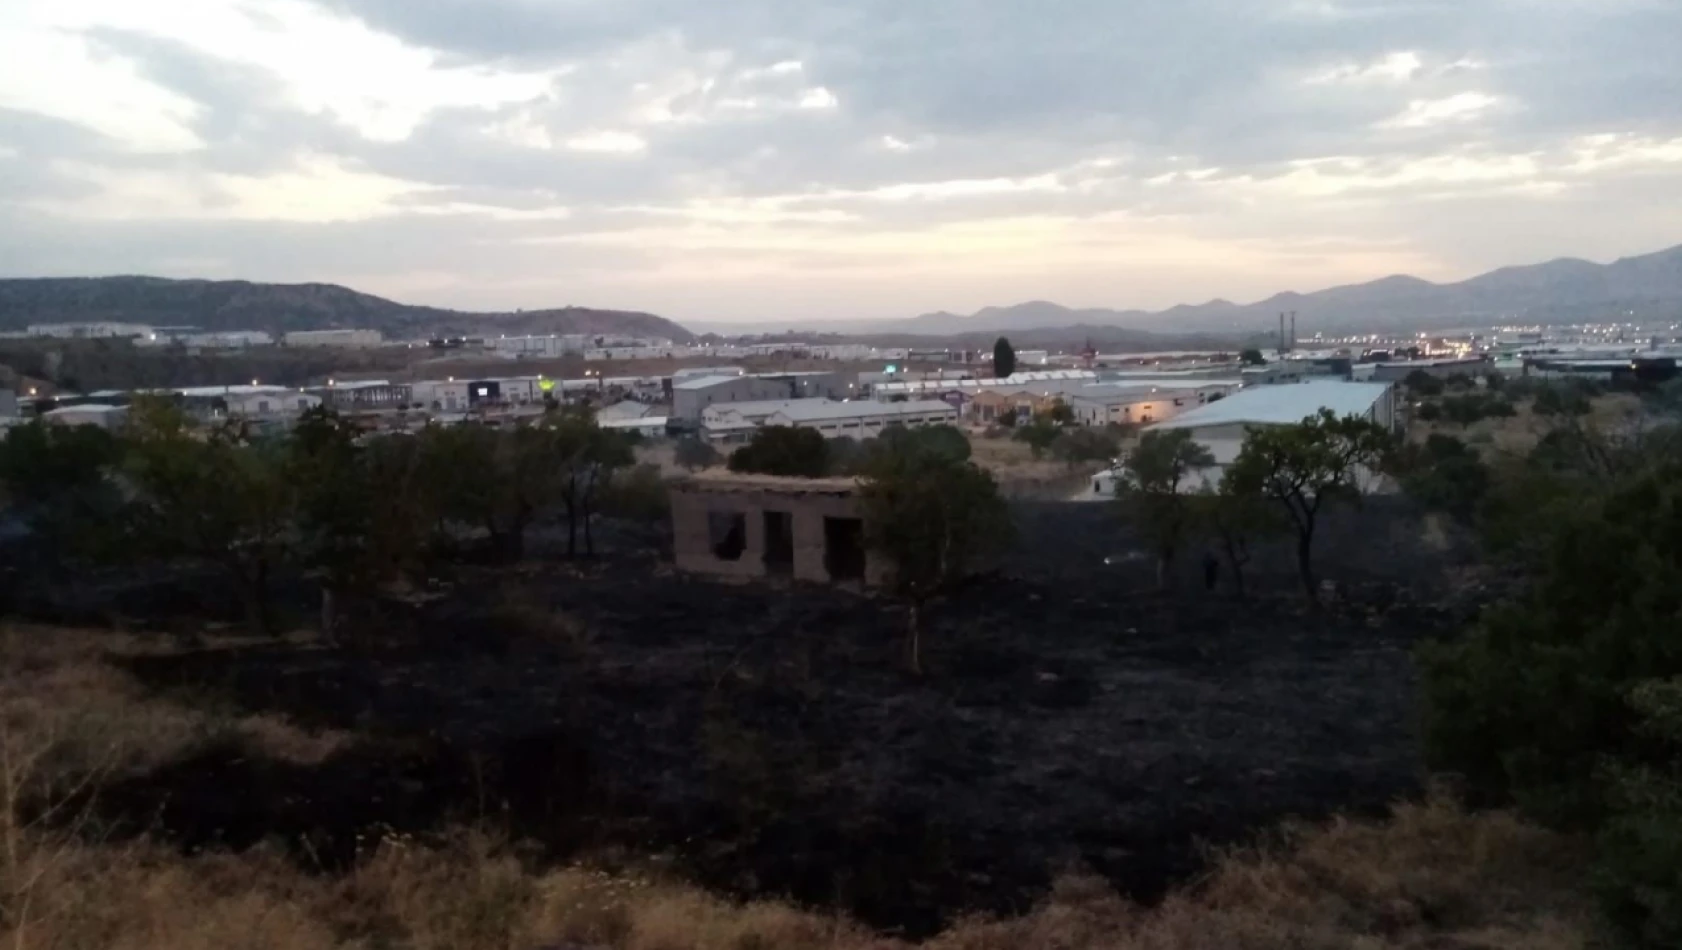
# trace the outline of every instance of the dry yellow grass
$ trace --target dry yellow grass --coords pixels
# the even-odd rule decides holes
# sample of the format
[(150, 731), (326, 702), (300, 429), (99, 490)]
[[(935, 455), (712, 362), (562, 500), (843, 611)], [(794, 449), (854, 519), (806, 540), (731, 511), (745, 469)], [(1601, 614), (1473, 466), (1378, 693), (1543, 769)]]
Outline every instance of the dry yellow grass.
[[(907, 946), (838, 917), (774, 903), (727, 901), (658, 874), (605, 873), (587, 868), (534, 869), (494, 838), (464, 830), (428, 847), (394, 836), (372, 845), (354, 870), (341, 876), (303, 875), (272, 851), (184, 856), (157, 844), (112, 845), (21, 822), (15, 812), (0, 813), (0, 945), (22, 950), (597, 950), (887, 950)], [(1588, 911), (1578, 886), (1583, 855), (1572, 842), (1521, 824), (1507, 814), (1468, 815), (1444, 799), (1399, 807), (1388, 821), (1288, 827), (1266, 845), (1220, 855), (1208, 877), (1150, 909), (1132, 905), (1095, 878), (1064, 877), (1041, 907), (1017, 919), (962, 921), (925, 944), (932, 950), (1562, 950), (1589, 946)], [(207, 722), (202, 714), (145, 696), (80, 641), (60, 633), (49, 647), (0, 636), (4, 692), (0, 734), (0, 778), (44, 741), (77, 754), (36, 758), (67, 775), (107, 763), (141, 767), (229, 729), (275, 753), (321, 755), (335, 737), (309, 737), (276, 720)], [(104, 724), (92, 729), (57, 730), (91, 706)]]

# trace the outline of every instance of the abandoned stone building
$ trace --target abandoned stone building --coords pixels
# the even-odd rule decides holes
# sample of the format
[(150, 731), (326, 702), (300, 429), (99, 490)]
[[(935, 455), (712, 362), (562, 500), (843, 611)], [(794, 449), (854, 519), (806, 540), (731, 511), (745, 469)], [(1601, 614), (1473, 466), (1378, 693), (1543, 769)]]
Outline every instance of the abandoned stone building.
[(802, 479), (706, 472), (674, 484), (671, 496), (676, 566), (682, 571), (729, 578), (778, 578), (827, 583), (871, 585), (882, 580), (882, 565), (866, 551), (856, 483), (853, 479)]

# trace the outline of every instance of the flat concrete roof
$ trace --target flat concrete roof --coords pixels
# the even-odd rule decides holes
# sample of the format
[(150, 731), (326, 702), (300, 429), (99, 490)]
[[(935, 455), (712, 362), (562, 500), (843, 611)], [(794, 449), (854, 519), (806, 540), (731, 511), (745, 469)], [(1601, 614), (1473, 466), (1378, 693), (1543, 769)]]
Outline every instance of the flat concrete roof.
[(836, 477), (808, 479), (732, 472), (724, 468), (711, 468), (672, 481), (672, 487), (677, 490), (690, 490), (708, 493), (746, 493), (769, 492), (791, 494), (847, 495), (855, 492), (859, 487), (857, 479), (848, 477)]

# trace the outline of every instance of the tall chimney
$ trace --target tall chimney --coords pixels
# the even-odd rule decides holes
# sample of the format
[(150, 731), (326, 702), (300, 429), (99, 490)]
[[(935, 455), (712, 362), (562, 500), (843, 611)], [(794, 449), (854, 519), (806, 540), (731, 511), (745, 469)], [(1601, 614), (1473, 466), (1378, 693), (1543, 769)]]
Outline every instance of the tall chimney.
[(1296, 318), (1296, 312), (1292, 311), (1290, 315), (1290, 349), (1293, 351), (1298, 338), (1295, 324)]
[(1279, 316), (1278, 351), (1281, 355), (1286, 352), (1285, 345), (1285, 313), (1281, 312)]

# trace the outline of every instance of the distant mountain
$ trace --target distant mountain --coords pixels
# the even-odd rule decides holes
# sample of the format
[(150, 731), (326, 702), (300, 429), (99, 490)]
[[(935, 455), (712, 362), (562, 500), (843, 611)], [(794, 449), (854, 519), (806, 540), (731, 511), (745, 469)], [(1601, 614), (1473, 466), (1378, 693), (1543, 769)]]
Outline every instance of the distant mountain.
[(678, 324), (648, 313), (588, 309), (575, 307), (507, 313), (474, 313), (402, 304), (331, 284), (276, 284), (235, 281), (176, 280), (127, 276), (95, 278), (0, 279), (0, 330), (22, 330), (30, 324), (109, 321), (164, 326), (191, 326), (209, 330), (264, 330), (272, 332), (353, 327), (377, 329), (389, 336), (580, 333), (587, 334), (621, 334), (688, 342), (694, 336)]
[(1288, 291), (1246, 306), (1218, 300), (1155, 312), (1137, 310), (1073, 309), (1044, 301), (983, 309), (968, 317), (941, 311), (905, 320), (853, 324), (853, 333), (943, 335), (1105, 326), (1171, 332), (1265, 332), (1277, 326), (1278, 314), (1295, 310), (1299, 333), (1332, 330), (1367, 329), (1411, 330), (1476, 325), (1507, 319), (1535, 323), (1556, 323), (1615, 316), (1630, 310), (1648, 317), (1682, 317), (1682, 246), (1602, 265), (1578, 259), (1561, 259), (1529, 266), (1504, 268), (1457, 283), (1437, 284), (1404, 274), (1305, 294)]

